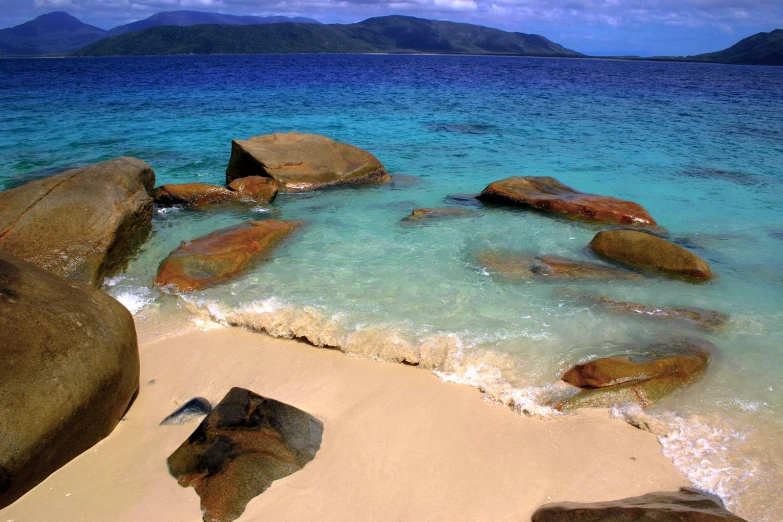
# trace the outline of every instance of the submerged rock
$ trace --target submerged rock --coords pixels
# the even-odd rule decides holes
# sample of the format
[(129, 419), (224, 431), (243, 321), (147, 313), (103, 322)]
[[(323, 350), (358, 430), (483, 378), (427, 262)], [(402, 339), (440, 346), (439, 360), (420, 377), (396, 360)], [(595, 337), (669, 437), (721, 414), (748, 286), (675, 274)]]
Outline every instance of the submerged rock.
[(610, 230), (597, 233), (589, 244), (590, 249), (600, 256), (634, 268), (656, 271), (671, 276), (692, 280), (709, 280), (712, 276), (711, 269), (705, 261), (695, 254), (664, 239), (644, 232), (629, 230)]
[(0, 193), (0, 250), (34, 264), (39, 267), (67, 278), (99, 286), (105, 276), (116, 272), (126, 263), (129, 256), (146, 238), (151, 230), (153, 203), (150, 194), (154, 185), (155, 175), (151, 167), (139, 159), (123, 157), (30, 182), (19, 187)]
[(625, 314), (643, 318), (680, 321), (701, 329), (713, 332), (723, 330), (729, 319), (729, 315), (718, 311), (695, 307), (677, 306), (654, 306), (619, 300), (614, 299), (604, 296), (567, 291), (561, 293), (589, 305), (597, 305), (611, 312)]
[(189, 291), (199, 289), (225, 280), (241, 272), (252, 260), (269, 251), (282, 239), (301, 225), (298, 221), (265, 220), (261, 221), (250, 221), (216, 231), (204, 237), (183, 244), (169, 255), (160, 265), (155, 282), (158, 286), (171, 286), (180, 291)]
[(473, 212), (465, 209), (457, 208), (421, 208), (417, 209), (414, 209), (411, 214), (401, 220), (405, 223), (418, 223), (434, 219), (438, 219), (458, 217), (464, 217), (473, 215)]
[(560, 281), (567, 280), (624, 280), (641, 278), (641, 276), (631, 271), (593, 262), (572, 260), (552, 255), (546, 255), (537, 257), (531, 254), (501, 250), (491, 250), (478, 253), (476, 257), (479, 265), (486, 269), (489, 273), (497, 275), (509, 280), (519, 280), (536, 278)]
[(680, 488), (680, 492), (655, 492), (641, 496), (606, 502), (586, 503), (563, 502), (547, 504), (539, 508), (532, 516), (532, 522), (747, 522), (725, 509), (721, 500), (717, 496), (691, 488)]
[(306, 191), (332, 186), (351, 185), (386, 182), (391, 180), (384, 166), (370, 153), (354, 146), (334, 141), (321, 135), (292, 132), (290, 133), (278, 133), (253, 137), (246, 140), (233, 140), (232, 151), (226, 174), (228, 184), (238, 178), (249, 176), (260, 176), (273, 178), (280, 182), (284, 190), (291, 192)]
[(576, 386), (584, 388), (579, 393), (551, 404), (553, 408), (562, 411), (585, 407), (610, 407), (626, 403), (637, 403), (643, 408), (655, 403), (670, 394), (690, 384), (699, 378), (708, 365), (714, 346), (710, 343), (700, 339), (687, 338), (667, 343), (657, 343), (647, 347), (643, 347), (634, 353), (627, 353), (611, 357), (599, 358), (574, 367), (564, 374), (563, 380)]
[(139, 358), (134, 321), (127, 309), (103, 292), (83, 283), (68, 280), (0, 252), (0, 509), (6, 507), (53, 472), (109, 434), (127, 410), (139, 386)]
[(232, 388), (187, 440), (168, 459), (169, 470), (183, 488), (193, 486), (201, 500), (204, 522), (231, 522), (242, 514), (250, 500), (262, 493), (276, 480), (287, 476), (301, 469), (313, 459), (321, 444), (323, 425), (320, 421), (303, 411), (275, 400), (262, 397), (242, 388)]
[(594, 222), (640, 226), (657, 226), (656, 222), (641, 205), (612, 197), (583, 193), (565, 185), (551, 177), (512, 177), (491, 183), (478, 197), (482, 201), (516, 205), (550, 213), (558, 214)]
[(255, 201), (264, 202), (268, 203), (273, 201), (280, 189), (280, 183), (275, 179), (259, 176), (249, 176), (235, 179), (229, 183), (228, 187), (239, 194), (243, 198), (250, 198)]
[(512, 281), (526, 280), (535, 277), (532, 268), (535, 261), (535, 255), (505, 250), (488, 250), (476, 253), (476, 262), (483, 268), (492, 275), (500, 276), (505, 279)]
[(563, 375), (562, 380), (579, 388), (600, 388), (623, 383), (669, 376), (679, 376), (684, 383), (692, 381), (705, 370), (715, 346), (701, 339), (687, 338), (668, 343), (657, 343), (644, 348), (642, 352), (595, 359), (572, 368)]
[(206, 399), (202, 397), (196, 397), (191, 399), (161, 421), (160, 425), (178, 425), (185, 424), (195, 419), (209, 414), (212, 410), (210, 402)]

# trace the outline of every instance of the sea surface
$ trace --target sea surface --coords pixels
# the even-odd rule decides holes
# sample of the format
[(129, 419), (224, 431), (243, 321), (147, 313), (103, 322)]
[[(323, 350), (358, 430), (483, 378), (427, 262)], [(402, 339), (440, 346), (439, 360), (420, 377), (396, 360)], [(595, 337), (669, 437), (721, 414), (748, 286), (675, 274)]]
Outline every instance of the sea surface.
[[(105, 287), (157, 336), (172, 333), (172, 325), (224, 323), (306, 340), (362, 356), (419, 364), (445, 379), (477, 386), (492, 400), (504, 402), (522, 414), (559, 415), (545, 405), (569, 389), (558, 379), (569, 366), (589, 358), (684, 336), (705, 338), (718, 348), (703, 379), (642, 413), (636, 408), (617, 409), (616, 414), (653, 426), (665, 453), (697, 486), (720, 494), (732, 510), (754, 522), (779, 522), (783, 517), (783, 215), (783, 68), (577, 59), (353, 55), (237, 56), (0, 60), (0, 189), (14, 187), (28, 180), (124, 155), (142, 158), (155, 169), (158, 184), (196, 181), (223, 184), (233, 139), (292, 130), (322, 134), (369, 150), (385, 164), (394, 179), (386, 185), (280, 195), (271, 206), (223, 206), (203, 211), (156, 209), (153, 234), (125, 271), (107, 280)], [(479, 193), (489, 182), (515, 175), (552, 176), (581, 191), (614, 196), (643, 204), (665, 230), (668, 238), (706, 258), (718, 277), (705, 285), (654, 277), (628, 281), (558, 282), (542, 278), (510, 282), (490, 272), (480, 261), (483, 250), (498, 250), (592, 260), (585, 246), (601, 227), (447, 196)], [(158, 264), (181, 242), (248, 219), (302, 219), (307, 223), (268, 259), (233, 281), (202, 291), (179, 295), (152, 287)], [(613, 314), (573, 297), (576, 291), (649, 304), (696, 306), (731, 314), (723, 331), (705, 332), (681, 323)], [(413, 224), (401, 221), (416, 207), (461, 206), (473, 212), (467, 217)]]

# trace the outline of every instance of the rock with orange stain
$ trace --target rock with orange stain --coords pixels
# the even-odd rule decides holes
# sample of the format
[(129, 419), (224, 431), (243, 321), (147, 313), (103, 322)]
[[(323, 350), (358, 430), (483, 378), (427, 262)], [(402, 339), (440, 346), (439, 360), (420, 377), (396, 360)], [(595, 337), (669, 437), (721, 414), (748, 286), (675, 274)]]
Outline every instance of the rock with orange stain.
[(273, 201), (280, 189), (280, 183), (275, 179), (259, 176), (246, 176), (248, 177), (238, 178), (229, 183), (228, 188), (238, 193), (243, 198), (250, 198), (255, 201), (260, 201), (269, 202)]
[(553, 177), (511, 177), (491, 183), (478, 197), (481, 201), (516, 205), (541, 211), (599, 223), (618, 224), (637, 226), (657, 226), (656, 222), (640, 204), (612, 197), (583, 193), (561, 183)]
[(382, 163), (372, 154), (349, 144), (341, 143), (320, 135), (291, 132), (265, 135), (252, 137), (247, 140), (233, 140), (232, 145), (232, 152), (226, 172), (226, 183), (247, 176), (260, 176), (273, 178), (280, 182), (283, 190), (290, 192), (308, 191), (327, 187), (387, 182), (391, 179)]
[(248, 390), (236, 387), (231, 389), (191, 435), (167, 460), (169, 471), (183, 487), (193, 487), (200, 498), (204, 522), (230, 522), (241, 516), (250, 500), (262, 493), (275, 481), (301, 469), (314, 458), (321, 444), (323, 424), (311, 415), (292, 406), (256, 394)]
[(156, 286), (170, 286), (179, 291), (192, 291), (226, 280), (238, 274), (251, 262), (270, 250), (286, 236), (299, 227), (301, 223), (297, 221), (264, 220), (246, 222), (214, 232), (205, 237), (184, 243), (170, 254), (160, 265), (155, 282)]
[(153, 192), (153, 198), (156, 204), (163, 206), (173, 206), (177, 205), (189, 207), (198, 207), (235, 200), (238, 196), (237, 192), (220, 186), (202, 183), (186, 183), (182, 184), (166, 184), (155, 188)]

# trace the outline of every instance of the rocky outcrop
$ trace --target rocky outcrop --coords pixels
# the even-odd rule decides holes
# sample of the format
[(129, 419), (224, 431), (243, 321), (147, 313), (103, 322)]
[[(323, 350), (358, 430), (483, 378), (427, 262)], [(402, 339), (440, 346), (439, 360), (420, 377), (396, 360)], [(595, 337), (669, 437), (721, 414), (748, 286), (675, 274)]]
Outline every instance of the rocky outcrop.
[(476, 256), (478, 264), (492, 274), (507, 280), (527, 280), (535, 278), (553, 281), (606, 280), (623, 280), (641, 278), (639, 274), (626, 270), (607, 265), (585, 261), (578, 261), (550, 255), (546, 255), (537, 257), (531, 254), (501, 250), (480, 251)]
[(611, 197), (583, 193), (565, 185), (551, 177), (529, 177), (512, 177), (491, 183), (478, 197), (481, 201), (515, 205), (541, 211), (599, 223), (618, 224), (638, 226), (657, 226), (656, 222), (642, 206), (636, 203)]
[(170, 254), (160, 265), (155, 282), (157, 286), (169, 286), (180, 291), (189, 291), (199, 289), (225, 280), (240, 273), (246, 265), (264, 253), (269, 251), (282, 239), (300, 226), (300, 222), (294, 221), (264, 220), (246, 222), (214, 232), (208, 236), (184, 243)]
[(428, 221), (432, 219), (438, 219), (460, 217), (466, 217), (474, 214), (470, 210), (459, 208), (420, 208), (418, 209), (414, 209), (411, 214), (401, 220), (405, 223), (419, 223)]
[(662, 238), (644, 232), (631, 230), (610, 230), (597, 233), (589, 244), (590, 249), (601, 257), (635, 268), (654, 271), (670, 276), (689, 280), (704, 281), (712, 278), (712, 273), (708, 264), (697, 255)]
[(104, 293), (86, 284), (64, 279), (4, 253), (0, 253), (0, 509), (4, 508), (59, 468), (109, 434), (127, 410), (138, 388), (139, 378), (139, 357), (133, 317), (122, 305)]
[(619, 522), (623, 521), (634, 522), (746, 522), (745, 520), (725, 509), (721, 500), (716, 496), (691, 488), (680, 488), (680, 492), (655, 492), (641, 496), (606, 502), (586, 503), (567, 502), (546, 504), (538, 509), (532, 516), (532, 522)]
[(604, 296), (567, 291), (560, 294), (581, 303), (599, 306), (605, 310), (615, 313), (628, 315), (645, 319), (653, 319), (671, 321), (677, 321), (704, 330), (715, 332), (724, 329), (730, 317), (729, 315), (721, 312), (697, 307), (675, 306), (654, 306), (619, 300), (614, 299)]
[(249, 176), (260, 176), (273, 178), (279, 181), (284, 190), (289, 192), (308, 191), (327, 187), (385, 182), (390, 179), (384, 166), (370, 153), (354, 146), (334, 141), (324, 136), (291, 132), (252, 137), (247, 140), (236, 140), (232, 142), (232, 151), (226, 174), (227, 184), (238, 178)]
[(249, 176), (235, 179), (229, 183), (228, 188), (237, 193), (243, 198), (249, 198), (258, 202), (265, 202), (269, 203), (274, 200), (280, 189), (280, 184), (276, 179), (259, 176)]
[(229, 522), (239, 517), (250, 500), (265, 491), (274, 481), (287, 476), (301, 469), (314, 458), (321, 444), (323, 424), (307, 413), (284, 403), (262, 397), (242, 388), (232, 388), (187, 440), (168, 459), (169, 471), (183, 487), (194, 487), (201, 500), (204, 522)]
[(583, 389), (578, 394), (556, 402), (552, 406), (559, 410), (568, 410), (584, 407), (608, 407), (630, 402), (646, 407), (675, 391), (690, 384), (700, 377), (705, 370), (715, 347), (710, 343), (700, 339), (686, 338), (666, 343), (657, 343), (647, 347), (643, 347), (634, 353), (627, 353), (611, 357), (598, 358), (572, 368), (564, 374), (563, 381)]
[(279, 183), (274, 179), (257, 176), (250, 176), (232, 181), (227, 188), (215, 185), (200, 183), (166, 184), (154, 189), (153, 198), (155, 203), (162, 206), (181, 206), (191, 208), (199, 208), (221, 203), (233, 202), (268, 203), (274, 199), (279, 189)]
[(150, 195), (154, 185), (155, 175), (150, 166), (138, 159), (123, 157), (30, 182), (22, 186), (0, 193), (0, 251), (16, 256), (46, 270), (68, 278), (97, 286), (101, 284), (105, 275), (110, 275), (123, 267), (129, 256), (147, 237), (151, 229), (153, 202)]

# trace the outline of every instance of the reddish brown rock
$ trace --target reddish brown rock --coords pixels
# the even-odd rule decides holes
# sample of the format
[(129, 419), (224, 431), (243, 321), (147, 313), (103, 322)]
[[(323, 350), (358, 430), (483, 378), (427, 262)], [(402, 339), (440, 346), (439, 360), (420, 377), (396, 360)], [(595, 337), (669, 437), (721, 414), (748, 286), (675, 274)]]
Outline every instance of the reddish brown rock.
[(513, 281), (531, 279), (535, 275), (532, 270), (535, 259), (535, 255), (511, 251), (501, 250), (490, 250), (479, 252), (476, 256), (477, 263), (491, 274), (500, 276), (505, 279)]
[(150, 195), (154, 185), (155, 175), (149, 165), (135, 158), (122, 157), (30, 182), (16, 188), (0, 193), (0, 251), (13, 255), (46, 270), (67, 278), (99, 286), (105, 275), (111, 275), (121, 269), (136, 249), (148, 236), (152, 226), (153, 201)]
[(639, 274), (629, 271), (602, 264), (585, 261), (577, 261), (551, 255), (545, 255), (537, 258), (532, 268), (533, 273), (540, 276), (556, 279), (574, 279), (578, 280), (593, 279), (604, 280), (633, 279), (642, 278)]
[(291, 192), (306, 191), (335, 186), (388, 182), (390, 178), (384, 166), (370, 153), (354, 146), (334, 141), (321, 135), (292, 132), (251, 137), (247, 140), (236, 140), (232, 142), (232, 151), (226, 174), (227, 184), (238, 178), (250, 176), (260, 176), (273, 178), (280, 182), (284, 190)]
[(191, 435), (168, 459), (169, 471), (183, 487), (194, 487), (201, 500), (204, 522), (230, 522), (241, 516), (250, 500), (262, 493), (275, 481), (298, 471), (314, 458), (321, 444), (323, 424), (309, 414), (294, 407), (240, 388), (232, 388)]
[(242, 178), (238, 178), (232, 181), (228, 186), (231, 190), (235, 191), (243, 197), (248, 197), (255, 201), (272, 202), (276, 196), (280, 188), (280, 183), (274, 179), (260, 176), (249, 176)]
[(474, 214), (471, 211), (459, 208), (422, 208), (418, 209), (414, 209), (410, 215), (403, 219), (403, 222), (411, 223), (420, 222), (432, 219), (450, 218), (457, 217), (465, 217)]
[(606, 502), (586, 503), (567, 502), (546, 504), (538, 509), (532, 516), (532, 522), (748, 522), (724, 508), (722, 501), (716, 496), (691, 488), (680, 488), (680, 492), (655, 492), (641, 496)]
[(177, 205), (191, 207), (198, 207), (235, 200), (238, 196), (237, 192), (219, 186), (202, 183), (187, 183), (183, 184), (165, 184), (154, 189), (153, 194), (153, 198), (156, 204), (164, 206), (172, 206)]
[(241, 272), (248, 263), (270, 250), (284, 237), (300, 226), (300, 222), (294, 221), (262, 220), (264, 221), (251, 221), (216, 231), (209, 235), (183, 244), (169, 255), (160, 265), (155, 282), (158, 286), (170, 286), (180, 291), (189, 291), (199, 289), (225, 280)]
[(710, 355), (714, 350), (714, 345), (701, 339), (687, 338), (671, 343), (658, 343), (645, 348), (642, 353), (600, 358), (573, 367), (563, 375), (562, 380), (579, 388), (601, 388), (633, 381), (639, 381), (677, 375), (683, 382), (690, 382), (700, 375), (706, 368), (710, 359)]
[(697, 255), (666, 240), (645, 232), (630, 230), (609, 230), (598, 232), (588, 246), (599, 256), (631, 267), (659, 272), (669, 276), (679, 277), (684, 279), (700, 281), (708, 280), (713, 276), (708, 264)]
[(656, 222), (640, 204), (611, 197), (583, 193), (565, 185), (551, 177), (513, 177), (494, 182), (485, 188), (478, 198), (483, 201), (517, 205), (537, 210), (595, 222), (639, 226), (657, 226)]

